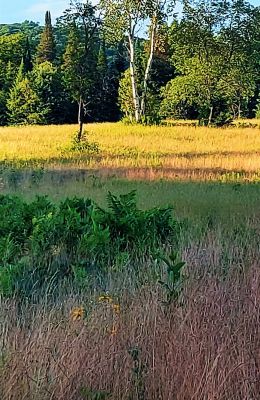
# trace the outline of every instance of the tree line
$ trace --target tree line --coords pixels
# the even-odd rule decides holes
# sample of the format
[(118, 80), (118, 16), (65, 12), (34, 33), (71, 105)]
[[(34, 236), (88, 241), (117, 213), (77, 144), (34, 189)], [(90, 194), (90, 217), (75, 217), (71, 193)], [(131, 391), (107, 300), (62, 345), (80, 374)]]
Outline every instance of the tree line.
[(238, 117), (260, 117), (259, 89), (260, 85), (260, 7), (254, 7), (243, 0), (183, 0), (183, 10), (180, 16), (174, 14), (175, 0), (101, 0), (97, 6), (88, 1), (72, 0), (56, 24), (52, 24), (50, 12), (46, 11), (44, 28), (37, 23), (26, 21), (20, 24), (0, 25), (0, 125), (24, 124), (79, 123), (78, 140), (82, 135), (84, 121), (116, 121), (123, 118), (129, 122), (152, 124), (167, 118), (199, 119), (202, 124), (224, 124)]

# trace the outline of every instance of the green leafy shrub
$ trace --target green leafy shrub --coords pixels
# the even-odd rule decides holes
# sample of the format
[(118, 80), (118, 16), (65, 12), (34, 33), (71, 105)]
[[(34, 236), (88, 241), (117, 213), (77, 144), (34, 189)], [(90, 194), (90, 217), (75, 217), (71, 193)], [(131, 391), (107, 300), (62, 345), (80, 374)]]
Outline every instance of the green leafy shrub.
[(173, 228), (172, 209), (169, 207), (164, 209), (156, 208), (144, 211), (138, 209), (136, 203), (136, 192), (133, 191), (125, 195), (115, 196), (109, 192), (108, 197), (108, 203), (110, 212), (104, 212), (104, 222), (109, 226), (111, 238), (117, 242), (121, 250), (133, 247), (137, 247), (143, 249), (144, 244), (146, 248), (155, 246), (170, 237), (173, 232)]
[(65, 150), (65, 152), (87, 153), (91, 155), (94, 155), (99, 153), (99, 147), (98, 143), (94, 142), (90, 142), (87, 138), (87, 133), (83, 132), (81, 139), (79, 139), (78, 134), (78, 132), (76, 132), (72, 139), (71, 143)]
[[(117, 197), (110, 193), (108, 195), (108, 210), (100, 208), (90, 199), (77, 198), (67, 199), (57, 205), (53, 203), (46, 197), (38, 197), (32, 202), (28, 204), (18, 197), (8, 196), (0, 196), (0, 293), (7, 295), (16, 292), (28, 294), (33, 288), (35, 290), (50, 280), (54, 282), (60, 279), (68, 278), (78, 282), (88, 278), (89, 271), (106, 272), (115, 265), (120, 268), (118, 264), (120, 259), (128, 260), (127, 265), (141, 256), (148, 255), (155, 250), (164, 246), (173, 236), (175, 229), (171, 208), (156, 208), (144, 211), (137, 208), (136, 201), (136, 191)], [(84, 287), (84, 282), (79, 286)], [(120, 257), (124, 253), (124, 258)]]

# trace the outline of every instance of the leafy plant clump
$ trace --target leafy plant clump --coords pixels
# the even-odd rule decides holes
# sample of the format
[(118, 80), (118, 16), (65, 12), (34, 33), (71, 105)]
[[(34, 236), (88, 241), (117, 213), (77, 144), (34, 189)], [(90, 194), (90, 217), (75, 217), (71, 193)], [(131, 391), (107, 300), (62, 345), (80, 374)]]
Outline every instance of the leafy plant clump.
[(159, 280), (158, 282), (164, 289), (166, 293), (166, 301), (164, 301), (164, 305), (169, 305), (177, 300), (181, 294), (183, 281), (182, 270), (185, 265), (185, 262), (179, 259), (178, 254), (179, 253), (173, 252), (167, 257), (159, 254), (159, 258), (164, 262), (167, 267), (167, 272), (165, 280)]
[(64, 153), (68, 153), (72, 152), (79, 153), (86, 153), (90, 155), (94, 155), (99, 153), (100, 149), (98, 143), (94, 142), (91, 142), (88, 140), (86, 132), (83, 132), (81, 139), (79, 139), (78, 134), (78, 132), (76, 132), (71, 141), (70, 145), (63, 150)]
[(0, 294), (7, 295), (18, 292), (27, 294), (50, 281), (54, 283), (62, 279), (72, 279), (76, 281), (87, 279), (89, 272), (106, 272), (116, 264), (121, 258), (134, 261), (163, 247), (172, 239), (175, 229), (171, 208), (155, 208), (145, 211), (139, 210), (136, 204), (136, 191), (123, 195), (118, 196), (108, 193), (108, 209), (102, 209), (90, 199), (78, 198), (66, 199), (57, 205), (53, 203), (46, 197), (37, 197), (35, 201), (28, 204), (18, 197), (10, 196), (0, 196)]

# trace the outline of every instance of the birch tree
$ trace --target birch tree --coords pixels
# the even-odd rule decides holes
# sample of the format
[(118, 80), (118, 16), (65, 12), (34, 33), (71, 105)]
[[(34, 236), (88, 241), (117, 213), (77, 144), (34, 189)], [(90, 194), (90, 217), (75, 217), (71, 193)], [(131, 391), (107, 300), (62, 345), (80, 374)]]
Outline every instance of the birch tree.
[[(145, 115), (146, 100), (148, 85), (152, 64), (154, 57), (157, 29), (161, 22), (165, 20), (166, 16), (172, 12), (176, 0), (101, 0), (100, 5), (104, 12), (104, 21), (105, 27), (112, 41), (119, 41), (125, 38), (129, 55), (129, 65), (134, 112), (136, 123), (140, 122)], [(138, 91), (136, 67), (136, 41), (141, 31), (143, 33), (144, 25), (148, 28), (149, 53), (147, 59), (144, 75), (140, 87)]]

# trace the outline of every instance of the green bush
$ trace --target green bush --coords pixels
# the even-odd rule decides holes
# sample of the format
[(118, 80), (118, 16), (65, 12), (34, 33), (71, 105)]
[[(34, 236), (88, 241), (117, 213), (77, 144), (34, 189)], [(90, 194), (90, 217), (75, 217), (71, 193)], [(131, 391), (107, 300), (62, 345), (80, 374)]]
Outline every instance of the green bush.
[(144, 211), (137, 208), (135, 190), (127, 194), (117, 197), (110, 193), (108, 195), (108, 210), (98, 207), (92, 200), (79, 198), (67, 199), (57, 205), (53, 203), (46, 197), (37, 197), (35, 201), (28, 204), (18, 197), (8, 196), (0, 196), (0, 292), (6, 296), (17, 291), (28, 295), (28, 291), (41, 287), (44, 283), (65, 278), (74, 279), (78, 281), (83, 277), (87, 277), (89, 271), (106, 272), (121, 259), (120, 254), (125, 254), (127, 259), (134, 261), (164, 246), (173, 236), (175, 229), (171, 208), (156, 208)]

